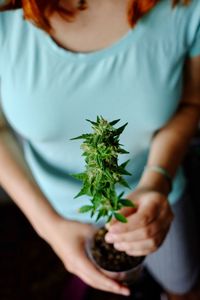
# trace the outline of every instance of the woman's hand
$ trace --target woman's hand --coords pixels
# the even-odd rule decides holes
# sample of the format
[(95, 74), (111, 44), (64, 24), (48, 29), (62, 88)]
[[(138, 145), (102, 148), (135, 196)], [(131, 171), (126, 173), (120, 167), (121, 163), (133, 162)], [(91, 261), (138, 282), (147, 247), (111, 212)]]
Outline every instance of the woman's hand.
[(99, 271), (91, 262), (87, 257), (85, 250), (85, 240), (92, 236), (94, 232), (94, 227), (90, 225), (67, 220), (59, 216), (58, 220), (57, 220), (53, 227), (48, 233), (46, 237), (47, 242), (49, 243), (55, 252), (62, 261), (68, 271), (76, 275), (82, 279), (86, 283), (94, 288), (118, 294), (129, 295), (129, 291), (127, 287), (122, 286)]
[(114, 246), (117, 250), (124, 251), (129, 255), (138, 256), (147, 255), (157, 250), (164, 240), (173, 219), (173, 214), (169, 204), (167, 198), (163, 193), (142, 188), (138, 188), (137, 190), (127, 196), (127, 199), (133, 200), (133, 201), (137, 206), (137, 210), (130, 208), (126, 208), (122, 209), (122, 213), (127, 217), (128, 223), (122, 223), (115, 221), (107, 226), (109, 232), (106, 234), (106, 241), (114, 244)]

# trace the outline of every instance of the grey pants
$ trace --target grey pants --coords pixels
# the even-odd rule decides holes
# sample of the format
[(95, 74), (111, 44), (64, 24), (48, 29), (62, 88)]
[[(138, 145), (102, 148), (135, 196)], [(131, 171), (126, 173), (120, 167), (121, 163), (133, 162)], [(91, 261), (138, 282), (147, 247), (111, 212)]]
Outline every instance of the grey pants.
[(187, 192), (184, 193), (184, 194), (172, 208), (175, 217), (167, 236), (164, 242), (157, 251), (147, 256), (145, 264), (151, 274), (160, 285), (166, 290), (173, 293), (180, 294), (186, 293), (192, 289), (198, 279), (200, 267), (200, 217)]

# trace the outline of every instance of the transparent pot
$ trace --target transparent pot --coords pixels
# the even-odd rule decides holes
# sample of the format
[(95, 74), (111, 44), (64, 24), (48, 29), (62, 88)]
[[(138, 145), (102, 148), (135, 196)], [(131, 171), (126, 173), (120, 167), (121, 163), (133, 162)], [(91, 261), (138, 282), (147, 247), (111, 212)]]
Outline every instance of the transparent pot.
[(145, 258), (144, 256), (138, 257), (138, 264), (135, 266), (131, 268), (126, 270), (114, 271), (108, 270), (104, 268), (103, 268), (98, 264), (94, 258), (92, 253), (92, 249), (94, 245), (94, 241), (93, 237), (88, 239), (87, 238), (85, 245), (86, 253), (88, 257), (99, 270), (110, 278), (111, 278), (123, 284), (128, 286), (133, 285), (136, 281), (140, 279), (143, 269), (143, 263)]

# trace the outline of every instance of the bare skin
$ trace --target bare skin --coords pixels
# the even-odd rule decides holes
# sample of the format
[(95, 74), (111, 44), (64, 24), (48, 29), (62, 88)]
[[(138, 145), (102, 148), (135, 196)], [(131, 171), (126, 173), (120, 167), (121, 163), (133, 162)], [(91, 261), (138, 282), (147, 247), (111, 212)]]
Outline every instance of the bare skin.
[[(64, 20), (56, 13), (51, 17), (50, 21), (54, 31), (52, 31), (51, 35), (58, 44), (65, 48), (75, 52), (88, 52), (98, 50), (107, 47), (119, 39), (123, 36), (129, 31), (130, 27), (127, 20), (126, 15), (127, 0), (126, 1), (112, 0), (108, 1), (104, 0), (100, 1), (96, 0), (93, 1), (89, 0), (88, 2), (89, 6), (87, 10), (83, 11), (77, 15), (75, 22), (68, 23)], [(73, 0), (75, 4), (74, 5), (78, 2)], [(63, 5), (64, 7), (64, 0)]]
[[(67, 269), (81, 278), (87, 283), (95, 288), (119, 294), (128, 294), (128, 289), (119, 285), (95, 269), (85, 255), (83, 244), (84, 239), (92, 234), (93, 230), (92, 226), (66, 220), (57, 214), (32, 179), (28, 179), (27, 171), (18, 164), (14, 153), (7, 143), (2, 133), (0, 139), (0, 183), (7, 191), (29, 219), (40, 236), (44, 238), (51, 246), (63, 262)], [(133, 255), (145, 255), (157, 250), (165, 238), (173, 218), (172, 212), (167, 200), (168, 184), (161, 175), (151, 172), (147, 172), (142, 176), (137, 190), (126, 197), (137, 202), (139, 210), (133, 214), (130, 210), (125, 212), (129, 215), (130, 222), (128, 226), (115, 222), (109, 226), (109, 234), (119, 231), (119, 239), (115, 236), (115, 241), (111, 239), (116, 248), (120, 248)], [(126, 34), (129, 28), (126, 18), (126, 1), (114, 0), (88, 0), (90, 9), (80, 13), (78, 17), (74, 23), (68, 23), (56, 14), (52, 15), (50, 22), (55, 30), (51, 34), (52, 38), (62, 47), (76, 52), (88, 52), (98, 50), (108, 46)], [(188, 60), (186, 74), (185, 88), (182, 98), (182, 103), (179, 110), (166, 126), (159, 131), (152, 142), (148, 164), (160, 165), (166, 168), (173, 176), (184, 155), (190, 140), (197, 128), (200, 115), (200, 57)], [(158, 218), (157, 211), (162, 212)], [(188, 298), (176, 298), (183, 300)], [(189, 298), (193, 300), (197, 298)]]

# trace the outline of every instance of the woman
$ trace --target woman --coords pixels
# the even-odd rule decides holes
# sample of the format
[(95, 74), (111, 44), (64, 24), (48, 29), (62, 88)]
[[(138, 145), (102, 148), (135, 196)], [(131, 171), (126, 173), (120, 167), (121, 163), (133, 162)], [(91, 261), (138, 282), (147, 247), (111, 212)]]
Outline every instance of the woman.
[[(200, 112), (200, 4), (198, 0), (182, 1), (156, 0), (121, 0), (53, 1), (33, 1), (9, 1), (0, 16), (0, 67), (2, 102), (3, 111), (9, 123), (23, 138), (24, 157), (32, 176), (28, 176), (28, 169), (19, 165), (14, 152), (7, 142), (2, 129), (0, 148), (0, 183), (26, 215), (39, 235), (47, 241), (61, 259), (68, 270), (81, 278), (88, 284), (99, 289), (128, 296), (129, 290), (108, 278), (95, 269), (85, 256), (82, 242), (93, 232), (92, 221), (88, 215), (78, 215), (77, 210), (83, 203), (84, 199), (73, 200), (80, 187), (69, 175), (83, 170), (83, 162), (81, 158), (79, 145), (69, 139), (89, 130), (84, 119), (95, 119), (98, 114), (110, 120), (120, 118), (124, 124), (127, 120), (128, 126), (122, 138), (122, 142), (130, 152), (130, 171), (135, 173), (129, 181), (133, 191), (126, 196), (138, 204), (137, 213), (127, 212), (129, 224), (111, 223), (106, 238), (108, 242), (112, 242), (117, 249), (126, 251), (129, 255), (147, 255), (146, 264), (152, 274), (168, 293), (169, 299), (186, 299), (189, 295), (195, 299), (196, 295), (191, 296), (192, 289), (199, 275), (198, 235), (196, 231), (195, 216), (186, 188), (186, 181), (180, 165), (191, 138), (196, 131)], [(21, 5), (23, 9), (13, 10)]]

